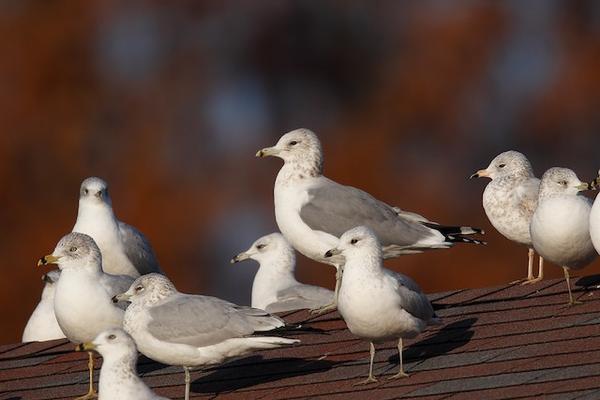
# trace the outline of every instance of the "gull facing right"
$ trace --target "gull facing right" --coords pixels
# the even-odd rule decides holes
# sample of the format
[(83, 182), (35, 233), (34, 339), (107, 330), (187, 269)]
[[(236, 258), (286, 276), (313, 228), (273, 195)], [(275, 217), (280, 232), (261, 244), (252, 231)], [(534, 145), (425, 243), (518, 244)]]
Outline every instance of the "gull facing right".
[(471, 175), (470, 179), (478, 177), (487, 177), (492, 180), (487, 184), (483, 194), (483, 207), (490, 222), (505, 238), (528, 247), (528, 274), (521, 284), (529, 284), (537, 282), (543, 279), (543, 256), (539, 260), (539, 270), (537, 279), (533, 274), (533, 265), (535, 253), (531, 239), (530, 226), (532, 217), (537, 205), (540, 180), (535, 177), (530, 162), (522, 153), (515, 151), (508, 151), (500, 154), (494, 158), (486, 169), (482, 169)]
[(581, 269), (593, 261), (598, 256), (590, 238), (590, 220), (591, 202), (587, 197), (580, 195), (580, 191), (589, 190), (589, 184), (582, 182), (572, 170), (565, 168), (558, 168), (554, 167), (545, 172), (541, 181), (537, 208), (533, 216), (530, 228), (534, 249), (545, 259), (563, 268), (569, 295), (569, 306), (580, 302), (574, 301), (571, 291), (569, 270), (574, 269)]
[(407, 377), (403, 367), (403, 338), (414, 338), (429, 325), (436, 325), (442, 323), (435, 314), (429, 300), (416, 283), (406, 276), (382, 267), (383, 251), (375, 234), (368, 228), (363, 226), (349, 230), (341, 236), (338, 246), (326, 252), (324, 256), (328, 258), (340, 254), (346, 258), (343, 277), (340, 288), (338, 302), (338, 310), (346, 323), (351, 333), (370, 342), (370, 357), (369, 374), (366, 380), (356, 383), (365, 384), (378, 381), (373, 375), (373, 364), (375, 353), (374, 344), (398, 339), (399, 372), (389, 379)]

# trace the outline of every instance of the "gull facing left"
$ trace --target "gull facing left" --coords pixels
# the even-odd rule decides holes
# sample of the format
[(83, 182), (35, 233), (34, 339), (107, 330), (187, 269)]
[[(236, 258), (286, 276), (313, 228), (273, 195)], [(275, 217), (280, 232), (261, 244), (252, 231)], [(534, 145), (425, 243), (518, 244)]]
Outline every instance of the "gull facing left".
[[(110, 301), (113, 295), (120, 293), (128, 287), (133, 279), (127, 276), (118, 276), (105, 273), (102, 269), (102, 258), (100, 250), (91, 237), (84, 234), (72, 232), (66, 235), (60, 240), (52, 254), (43, 257), (38, 261), (38, 265), (57, 264), (61, 272), (54, 294), (54, 310), (59, 326), (69, 340), (76, 343), (81, 343), (93, 340), (101, 332), (109, 328), (122, 327), (124, 311)], [(88, 367), (90, 376), (88, 393), (82, 399), (96, 398), (96, 394), (93, 388), (93, 355), (89, 353)]]
[(102, 355), (103, 361), (100, 373), (98, 400), (104, 400), (170, 400), (166, 398), (156, 395), (140, 378), (137, 373), (136, 366), (138, 355), (136, 346), (132, 338), (124, 330), (115, 328), (101, 332), (93, 341), (82, 343), (77, 346), (77, 351), (96, 351)]
[(237, 263), (247, 259), (252, 259), (259, 262), (259, 269), (255, 276), (252, 287), (251, 306), (272, 313), (289, 311), (301, 309), (315, 309), (331, 303), (333, 299), (333, 292), (325, 288), (301, 283), (297, 281), (294, 275), (296, 260), (295, 251), (287, 241), (280, 233), (276, 232), (257, 239), (248, 250), (237, 255), (230, 262)]
[(151, 359), (165, 364), (183, 366), (185, 373), (185, 399), (189, 400), (190, 380), (190, 369), (194, 367), (217, 364), (238, 356), (244, 355), (256, 350), (275, 348), (298, 343), (298, 340), (272, 336), (262, 336), (270, 331), (286, 326), (284, 321), (261, 310), (249, 307), (241, 306), (213, 297), (180, 293), (168, 278), (162, 275), (153, 273), (139, 277), (126, 292), (116, 296), (113, 301), (131, 301), (126, 311), (123, 326), (126, 332), (133, 337), (140, 352)]
[(366, 380), (356, 383), (361, 385), (378, 381), (373, 375), (373, 364), (375, 353), (374, 344), (392, 340), (398, 340), (399, 372), (390, 378), (408, 377), (403, 368), (403, 338), (414, 338), (429, 325), (442, 323), (435, 314), (429, 300), (416, 283), (406, 276), (382, 267), (383, 253), (376, 235), (369, 228), (362, 226), (347, 231), (341, 236), (338, 246), (326, 252), (324, 256), (328, 258), (340, 254), (344, 256), (346, 260), (338, 298), (338, 310), (352, 334), (370, 342), (370, 357), (369, 374)]

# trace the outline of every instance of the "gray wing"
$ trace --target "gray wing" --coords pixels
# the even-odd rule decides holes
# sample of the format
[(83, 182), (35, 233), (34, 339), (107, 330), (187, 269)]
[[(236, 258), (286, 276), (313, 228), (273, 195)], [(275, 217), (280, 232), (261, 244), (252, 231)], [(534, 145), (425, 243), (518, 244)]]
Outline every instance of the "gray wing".
[(361, 225), (367, 226), (373, 230), (378, 237), (383, 247), (390, 245), (405, 246), (411, 246), (425, 239), (444, 242), (444, 237), (436, 231), (423, 225), (418, 217), (425, 218), (413, 213), (404, 215), (404, 211), (390, 206), (376, 199), (368, 193), (353, 187), (341, 185), (325, 178), (322, 185), (308, 190), (309, 200), (302, 208), (300, 212), (300, 217), (311, 229), (323, 231), (338, 237), (348, 230)]
[(333, 299), (333, 291), (321, 287), (309, 285), (300, 284), (277, 292), (277, 301), (268, 305), (265, 310), (270, 313), (274, 313), (281, 312), (304, 309), (315, 309), (331, 303)]
[[(133, 278), (125, 275), (114, 275), (106, 273), (103, 273), (100, 279), (100, 283), (106, 291), (111, 298), (116, 295), (121, 294), (127, 291), (130, 287), (134, 280)], [(120, 308), (125, 309), (128, 305), (124, 303), (119, 303), (116, 305)]]
[(120, 235), (124, 245), (125, 253), (129, 260), (140, 274), (143, 275), (154, 272), (163, 274), (162, 273), (155, 254), (147, 238), (138, 230), (134, 227), (123, 222), (119, 221), (119, 225)]
[(385, 269), (384, 272), (394, 285), (399, 296), (399, 303), (400, 307), (415, 317), (425, 321), (428, 321), (432, 319), (434, 315), (434, 310), (427, 296), (423, 293), (418, 285), (410, 278), (397, 272)]
[(248, 336), (257, 331), (268, 331), (284, 325), (282, 320), (269, 314), (262, 310), (249, 307), (238, 306), (220, 299), (206, 296), (178, 294), (163, 304), (150, 308), (149, 312), (152, 319), (148, 326), (148, 332), (161, 341), (185, 344), (200, 347), (212, 345), (231, 338)]
[(516, 200), (520, 209), (522, 209), (524, 214), (528, 215), (532, 215), (537, 207), (539, 186), (541, 181), (535, 177), (524, 182), (516, 188)]

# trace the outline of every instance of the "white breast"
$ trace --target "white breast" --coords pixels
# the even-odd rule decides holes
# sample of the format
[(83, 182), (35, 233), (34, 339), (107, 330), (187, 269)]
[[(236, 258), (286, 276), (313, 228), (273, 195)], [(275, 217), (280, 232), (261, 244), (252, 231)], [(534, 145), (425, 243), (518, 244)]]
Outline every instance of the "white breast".
[(518, 243), (530, 246), (531, 242), (530, 230), (529, 229), (532, 213), (528, 211), (519, 204), (518, 196), (516, 192), (516, 188), (511, 189), (497, 181), (492, 181), (486, 186), (483, 196), (483, 207), (490, 222), (498, 232), (507, 238)]
[(541, 200), (534, 214), (531, 225), (531, 233), (535, 250), (544, 258), (560, 266), (567, 266), (574, 269), (583, 267), (592, 261), (597, 255), (590, 238), (589, 222), (591, 208), (589, 200), (582, 196), (557, 196)]
[(54, 303), (54, 308), (57, 320), (60, 327), (69, 340), (80, 343), (93, 340), (101, 332), (110, 328), (121, 327), (123, 318), (123, 311), (113, 305), (110, 297), (101, 285), (93, 279), (88, 279), (79, 272), (63, 270), (56, 288)]
[(338, 309), (352, 333), (357, 336), (377, 342), (391, 339), (415, 337), (427, 324), (408, 313), (399, 306), (397, 295), (394, 289), (386, 284), (383, 274), (379, 272), (374, 273), (363, 268), (355, 268), (354, 261), (349, 261), (345, 266), (338, 301)]
[(595, 248), (597, 252), (600, 252), (600, 201), (598, 196), (596, 199), (591, 210), (590, 217), (590, 231), (591, 239)]
[(306, 178), (300, 183), (296, 181), (293, 185), (280, 181), (281, 171), (277, 179), (274, 192), (275, 212), (276, 221), (281, 232), (295, 249), (307, 257), (319, 262), (331, 264), (331, 260), (324, 258), (324, 254), (329, 250), (337, 246), (338, 238), (322, 231), (313, 231), (309, 226), (304, 223), (300, 217), (300, 210), (309, 200), (308, 190), (317, 178)]

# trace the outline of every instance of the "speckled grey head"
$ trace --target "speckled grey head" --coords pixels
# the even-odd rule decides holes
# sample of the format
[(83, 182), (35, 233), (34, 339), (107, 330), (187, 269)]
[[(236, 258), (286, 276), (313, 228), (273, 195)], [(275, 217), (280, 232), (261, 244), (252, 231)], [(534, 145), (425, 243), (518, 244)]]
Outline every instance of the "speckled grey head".
[(534, 177), (532, 166), (526, 156), (518, 151), (510, 150), (497, 155), (490, 163), (486, 169), (480, 170), (471, 176), (471, 178), (478, 177), (488, 177), (492, 179), (496, 179), (509, 176), (513, 176)]
[(322, 164), (323, 160), (321, 144), (316, 134), (307, 129), (302, 128), (288, 132), (281, 137), (275, 146), (260, 150), (256, 155), (260, 157), (273, 156), (281, 158), (288, 164), (293, 164), (299, 171), (297, 172), (312, 176), (319, 176), (322, 172)]
[(107, 182), (100, 178), (96, 177), (90, 177), (85, 179), (82, 183), (80, 187), (80, 201), (83, 201), (96, 204), (101, 203), (111, 205), (111, 199), (109, 195)]
[(123, 301), (129, 301), (133, 303), (152, 304), (177, 292), (176, 288), (170, 280), (166, 276), (154, 273), (141, 276), (134, 281), (126, 293), (115, 296), (114, 300)]
[(326, 258), (339, 254), (343, 255), (347, 258), (357, 254), (369, 254), (381, 257), (381, 246), (377, 237), (371, 229), (365, 226), (359, 226), (347, 231), (340, 237), (338, 245), (335, 249), (329, 250), (325, 255)]
[(294, 257), (294, 250), (281, 233), (277, 232), (262, 237), (258, 239), (251, 245), (249, 249), (244, 252), (240, 253), (231, 260), (232, 264), (238, 262), (248, 259), (252, 259), (261, 263), (268, 260), (290, 256)]
[(565, 168), (554, 167), (546, 171), (541, 179), (540, 188), (540, 197), (555, 195), (577, 195), (580, 191), (589, 190), (589, 184), (582, 182), (572, 170)]
[[(63, 237), (58, 243), (52, 255), (52, 263), (56, 263), (61, 270), (68, 268), (75, 268), (85, 266), (93, 266), (101, 269), (101, 253), (95, 241), (89, 236), (85, 234), (75, 232), (71, 232)], [(46, 260), (51, 257), (45, 256)]]
[(131, 336), (123, 330), (119, 328), (113, 328), (104, 331), (97, 335), (93, 341), (79, 345), (77, 349), (80, 351), (85, 351), (94, 350), (100, 353), (104, 357), (125, 357), (132, 360), (137, 359), (137, 351), (135, 343)]

